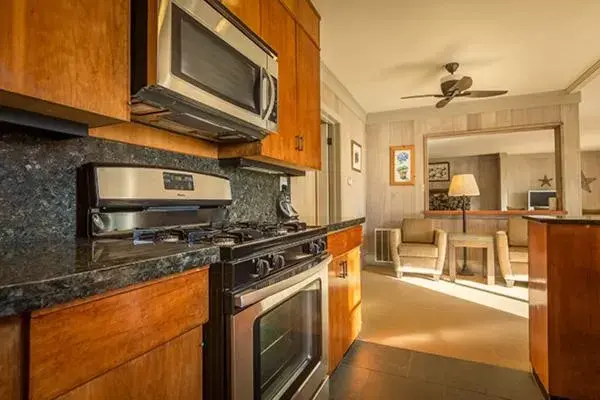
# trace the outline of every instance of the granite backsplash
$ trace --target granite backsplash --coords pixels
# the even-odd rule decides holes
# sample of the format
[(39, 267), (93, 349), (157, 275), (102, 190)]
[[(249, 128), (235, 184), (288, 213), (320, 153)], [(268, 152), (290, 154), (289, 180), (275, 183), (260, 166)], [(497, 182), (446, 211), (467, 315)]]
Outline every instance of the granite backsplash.
[(0, 243), (27, 240), (69, 239), (75, 237), (76, 217), (76, 167), (89, 162), (110, 162), (166, 166), (200, 172), (207, 172), (223, 174), (231, 179), (233, 203), (230, 207), (230, 221), (277, 221), (276, 202), (278, 194), (279, 177), (257, 172), (219, 166), (217, 160), (192, 156), (95, 138), (78, 138), (58, 139), (39, 132), (22, 132), (17, 128), (0, 125)]

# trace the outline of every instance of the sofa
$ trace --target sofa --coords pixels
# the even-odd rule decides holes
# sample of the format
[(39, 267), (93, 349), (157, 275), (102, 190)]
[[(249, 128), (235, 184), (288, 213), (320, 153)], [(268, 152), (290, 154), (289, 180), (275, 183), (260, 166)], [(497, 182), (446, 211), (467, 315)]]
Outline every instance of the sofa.
[(507, 231), (500, 231), (496, 233), (496, 249), (501, 273), (508, 287), (512, 287), (516, 281), (528, 282), (529, 278), (528, 272), (528, 225), (527, 220), (519, 217), (508, 218), (508, 227)]
[(447, 246), (447, 233), (440, 229), (435, 229), (432, 220), (424, 219), (404, 219), (400, 228), (391, 230), (390, 243), (395, 272), (398, 278), (402, 277), (403, 273), (431, 274), (434, 280), (438, 280), (442, 274)]

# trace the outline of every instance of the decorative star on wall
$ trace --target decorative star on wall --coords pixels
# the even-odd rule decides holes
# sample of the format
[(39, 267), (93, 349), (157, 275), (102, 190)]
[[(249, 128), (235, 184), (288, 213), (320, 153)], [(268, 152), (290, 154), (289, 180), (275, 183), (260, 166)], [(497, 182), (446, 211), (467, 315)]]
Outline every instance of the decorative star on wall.
[(596, 180), (598, 178), (594, 177), (586, 177), (582, 169), (581, 172), (581, 179), (582, 189), (588, 192), (588, 193), (592, 193), (592, 191), (590, 187), (590, 184)]
[(545, 173), (543, 177), (543, 178), (537, 180), (541, 182), (541, 187), (547, 186), (549, 187), (553, 186), (552, 185), (551, 181), (552, 183), (553, 178), (549, 178)]

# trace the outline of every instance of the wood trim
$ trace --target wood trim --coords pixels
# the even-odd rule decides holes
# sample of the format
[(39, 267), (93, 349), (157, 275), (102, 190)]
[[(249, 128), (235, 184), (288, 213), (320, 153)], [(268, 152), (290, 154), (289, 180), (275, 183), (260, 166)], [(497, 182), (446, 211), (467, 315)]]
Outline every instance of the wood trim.
[(91, 129), (88, 134), (92, 137), (132, 144), (201, 157), (214, 158), (218, 158), (219, 150), (218, 145), (213, 143), (189, 136), (182, 135), (136, 123), (124, 123), (111, 126)]
[(36, 316), (31, 319), (30, 336), (30, 399), (35, 400), (50, 399), (65, 393), (82, 384), (206, 322), (208, 315), (208, 267), (198, 271), (117, 295)]
[[(554, 123), (533, 124), (513, 126), (488, 128), (484, 129), (441, 132), (436, 132), (423, 134), (423, 169), (424, 191), (424, 209), (426, 213), (433, 212), (428, 210), (429, 206), (429, 185), (428, 162), (429, 158), (428, 151), (428, 140), (442, 137), (446, 138), (456, 136), (454, 137), (477, 135), (484, 135), (508, 133), (542, 130), (554, 130), (555, 134), (555, 149), (554, 153), (556, 158), (555, 165), (556, 179), (557, 185), (556, 189), (557, 197), (557, 206), (558, 210), (563, 210), (563, 197), (564, 199), (563, 188), (562, 157), (562, 142), (563, 122), (552, 122)], [(562, 215), (549, 213), (548, 215)], [(478, 210), (482, 212), (488, 210)]]
[(338, 257), (345, 254), (354, 249), (362, 245), (363, 229), (361, 225), (359, 225), (344, 230), (335, 232), (328, 235), (328, 239), (327, 241), (329, 253), (334, 257)]
[[(514, 216), (537, 215), (567, 215), (566, 211), (533, 210), (530, 211), (526, 210), (508, 210), (504, 211), (500, 210), (468, 210), (466, 213), (467, 217), (472, 216), (507, 216), (505, 217)], [(462, 216), (462, 210), (442, 210), (440, 211), (425, 211), (424, 214), (425, 217), (454, 216)]]
[(566, 93), (571, 93), (577, 91), (579, 91), (586, 85), (596, 77), (600, 70), (600, 59), (599, 59), (572, 82), (565, 90)]
[(446, 138), (450, 136), (464, 136), (488, 134), (509, 133), (540, 130), (552, 130), (563, 125), (561, 121), (548, 123), (538, 124), (517, 125), (502, 127), (498, 127), (479, 129), (457, 131), (435, 132), (423, 134), (424, 138), (432, 138), (441, 137)]
[(6, 318), (0, 321), (0, 399), (9, 400), (20, 400), (25, 398), (24, 377), (24, 366), (26, 365), (24, 339), (24, 325), (20, 316)]
[[(390, 179), (389, 184), (392, 186), (414, 186), (416, 178), (415, 163), (415, 144), (412, 145), (390, 146), (389, 151), (389, 169), (390, 173), (389, 177)], [(411, 180), (408, 182), (394, 182), (394, 172), (393, 168), (394, 164), (394, 152), (398, 150), (406, 150), (410, 151), (411, 155)]]

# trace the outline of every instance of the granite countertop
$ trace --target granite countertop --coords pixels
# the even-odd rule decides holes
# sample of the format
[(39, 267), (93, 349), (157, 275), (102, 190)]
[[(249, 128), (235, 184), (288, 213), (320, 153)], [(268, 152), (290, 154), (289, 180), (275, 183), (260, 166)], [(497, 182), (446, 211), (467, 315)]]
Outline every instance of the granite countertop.
[(361, 217), (359, 218), (349, 219), (345, 220), (335, 221), (328, 224), (327, 227), (328, 232), (333, 232), (341, 230), (364, 223), (367, 219), (365, 217)]
[(529, 220), (545, 223), (558, 224), (565, 224), (588, 225), (600, 225), (600, 216), (596, 215), (590, 216), (578, 216), (580, 217), (572, 216), (540, 216), (530, 215), (522, 217)]
[(106, 240), (100, 241), (74, 240), (70, 242), (19, 244), (9, 246), (3, 245), (0, 249), (0, 317), (8, 316), (32, 311), (121, 288), (174, 274), (219, 261), (219, 247), (210, 245), (190, 245), (183, 243), (142, 244), (134, 245), (131, 240)]

